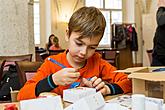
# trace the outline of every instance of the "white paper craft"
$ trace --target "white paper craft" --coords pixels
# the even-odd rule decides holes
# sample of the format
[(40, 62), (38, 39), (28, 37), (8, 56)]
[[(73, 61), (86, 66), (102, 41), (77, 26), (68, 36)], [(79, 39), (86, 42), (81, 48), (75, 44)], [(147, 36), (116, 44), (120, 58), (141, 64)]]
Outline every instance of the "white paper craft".
[(63, 93), (63, 100), (69, 102), (73, 103), (81, 99), (82, 98), (96, 93), (96, 89), (94, 88), (80, 87), (77, 88), (69, 89), (64, 90)]
[(132, 97), (132, 109), (135, 110), (145, 110), (145, 95), (141, 94), (133, 94)]
[(44, 98), (33, 99), (20, 101), (20, 109), (23, 110), (63, 110), (63, 108), (62, 101), (60, 96), (56, 96), (52, 97)]
[(165, 110), (165, 104), (163, 104), (162, 110)]
[(145, 100), (145, 110), (163, 110), (163, 104), (164, 100), (162, 99), (154, 98), (146, 97)]
[(99, 92), (95, 93), (95, 94), (82, 98), (68, 107), (63, 110), (96, 110), (100, 108), (105, 105), (105, 102), (103, 97), (101, 93)]
[[(144, 95), (140, 94), (133, 94), (137, 96), (133, 97), (135, 98), (134, 103), (135, 104), (133, 110), (143, 110), (139, 107), (142, 107), (143, 105), (143, 109), (147, 110), (165, 110), (165, 104), (163, 107), (163, 101), (164, 103), (163, 99), (156, 98), (146, 97)], [(100, 109), (98, 110), (132, 110), (131, 108), (133, 107), (131, 105), (132, 101), (132, 96), (130, 95), (124, 95), (117, 97), (110, 100), (106, 101), (106, 104)], [(143, 96), (139, 98), (143, 100), (140, 101), (136, 100), (140, 97), (136, 95), (141, 95)], [(138, 104), (140, 105), (135, 105)]]
[[(130, 110), (131, 108), (131, 95), (121, 95), (123, 96), (119, 96), (110, 100), (106, 101), (106, 104), (108, 104), (111, 103), (109, 104), (114, 103), (112, 104), (116, 103), (121, 106)], [(115, 110), (115, 109), (114, 108), (114, 110)]]
[(131, 110), (129, 108), (119, 105), (121, 104), (115, 103), (106, 103), (104, 106), (99, 109), (96, 110)]

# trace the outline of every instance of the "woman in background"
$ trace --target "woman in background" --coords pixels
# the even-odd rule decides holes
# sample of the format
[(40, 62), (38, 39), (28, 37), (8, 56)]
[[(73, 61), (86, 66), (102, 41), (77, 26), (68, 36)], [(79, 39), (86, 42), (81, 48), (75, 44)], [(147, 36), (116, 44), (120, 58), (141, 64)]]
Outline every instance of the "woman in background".
[(59, 45), (59, 41), (58, 37), (57, 37), (53, 34), (52, 33), (49, 37), (49, 39), (48, 43), (46, 47), (47, 50), (61, 50), (61, 47)]

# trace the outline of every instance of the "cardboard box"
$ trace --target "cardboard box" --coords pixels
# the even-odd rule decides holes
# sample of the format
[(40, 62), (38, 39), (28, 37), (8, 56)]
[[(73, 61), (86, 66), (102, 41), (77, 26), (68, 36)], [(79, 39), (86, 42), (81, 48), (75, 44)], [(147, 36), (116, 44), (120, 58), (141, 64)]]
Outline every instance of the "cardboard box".
[(150, 73), (158, 69), (160, 69), (159, 73), (160, 72), (165, 72), (165, 67), (131, 67), (133, 68), (129, 68), (122, 70), (117, 70), (113, 72), (124, 72), (128, 74), (135, 73), (135, 72), (138, 73)]
[[(127, 70), (127, 73), (129, 73), (128, 78), (131, 78), (132, 80), (132, 90), (133, 94), (144, 94), (145, 96), (159, 98), (163, 98), (165, 101), (165, 70), (164, 72), (165, 68), (165, 67), (137, 67), (133, 68), (129, 68), (125, 70)], [(157, 72), (154, 72), (155, 71)]]

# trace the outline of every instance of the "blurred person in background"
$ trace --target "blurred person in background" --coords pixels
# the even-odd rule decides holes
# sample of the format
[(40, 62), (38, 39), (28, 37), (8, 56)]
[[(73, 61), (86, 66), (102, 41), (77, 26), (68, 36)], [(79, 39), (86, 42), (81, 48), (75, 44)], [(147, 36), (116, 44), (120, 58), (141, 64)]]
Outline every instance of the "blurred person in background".
[(49, 50), (61, 50), (61, 47), (59, 45), (59, 41), (58, 37), (53, 34), (52, 33), (49, 37), (48, 45), (47, 43), (46, 45), (46, 49)]
[(158, 8), (156, 17), (157, 23), (157, 27), (154, 38), (154, 44), (152, 58), (152, 62), (151, 66), (165, 66), (165, 0), (158, 0)]

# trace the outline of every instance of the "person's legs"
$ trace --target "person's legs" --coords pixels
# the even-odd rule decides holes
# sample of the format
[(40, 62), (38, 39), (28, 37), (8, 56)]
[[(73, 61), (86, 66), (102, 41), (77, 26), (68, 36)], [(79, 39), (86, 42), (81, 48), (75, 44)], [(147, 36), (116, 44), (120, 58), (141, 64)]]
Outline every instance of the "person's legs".
[(154, 55), (152, 61), (151, 66), (165, 66), (165, 56), (161, 55), (157, 56), (159, 55), (155, 55), (155, 57)]

